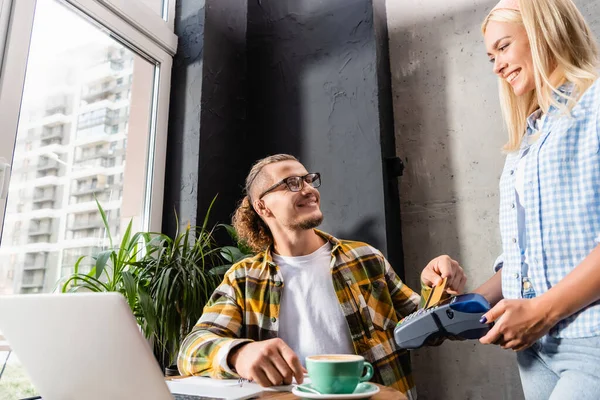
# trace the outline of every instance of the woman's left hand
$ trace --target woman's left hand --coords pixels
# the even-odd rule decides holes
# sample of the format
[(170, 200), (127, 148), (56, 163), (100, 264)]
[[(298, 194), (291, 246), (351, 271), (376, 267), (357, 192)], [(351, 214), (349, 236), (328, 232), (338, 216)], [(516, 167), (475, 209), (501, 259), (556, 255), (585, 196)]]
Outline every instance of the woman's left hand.
[(556, 323), (549, 317), (548, 308), (541, 304), (541, 298), (535, 298), (531, 299), (502, 300), (482, 317), (482, 323), (495, 323), (491, 330), (483, 337), (479, 340), (483, 344), (496, 344), (505, 349), (512, 349), (515, 351), (520, 351), (529, 347), (548, 332)]

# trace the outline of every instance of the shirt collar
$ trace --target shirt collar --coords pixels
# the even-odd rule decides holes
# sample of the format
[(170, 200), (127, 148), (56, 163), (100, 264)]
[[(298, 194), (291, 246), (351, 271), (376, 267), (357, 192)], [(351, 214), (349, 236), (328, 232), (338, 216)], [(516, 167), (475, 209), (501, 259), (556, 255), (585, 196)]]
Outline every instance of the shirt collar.
[[(332, 253), (341, 245), (341, 241), (333, 236), (317, 229), (314, 229), (314, 231), (317, 235), (321, 237), (327, 241), (332, 244)], [(272, 244), (263, 253), (263, 268), (272, 267), (276, 267), (276, 265), (273, 261), (272, 254)]]
[[(555, 92), (552, 92), (552, 95), (555, 101), (556, 101), (560, 104), (566, 105), (568, 101), (568, 97), (572, 95), (575, 87), (573, 83), (568, 81), (563, 84), (557, 88), (557, 91), (561, 93), (562, 96)], [(527, 131), (526, 136), (532, 135), (538, 132), (539, 128), (539, 124), (543, 116), (543, 111), (539, 108), (529, 115), (527, 119)], [(549, 113), (554, 111), (556, 108), (553, 104), (550, 108)]]

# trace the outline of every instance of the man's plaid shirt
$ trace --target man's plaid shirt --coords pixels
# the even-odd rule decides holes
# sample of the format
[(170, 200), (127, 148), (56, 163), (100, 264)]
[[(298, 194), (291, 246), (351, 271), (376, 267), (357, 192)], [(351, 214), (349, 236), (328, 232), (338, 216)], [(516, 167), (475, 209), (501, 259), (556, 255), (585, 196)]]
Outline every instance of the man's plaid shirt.
[[(320, 231), (315, 231), (332, 244), (331, 272), (334, 287), (342, 310), (346, 318), (355, 350), (374, 366), (375, 371), (372, 381), (395, 388), (413, 398), (415, 392), (408, 353), (398, 348), (394, 340), (393, 331), (399, 320), (417, 309), (421, 297), (404, 284), (395, 273), (380, 251), (364, 243), (339, 240)], [(244, 342), (265, 340), (278, 337), (280, 302), (285, 287), (280, 270), (272, 261), (270, 249), (252, 258), (246, 259), (236, 264), (227, 272), (221, 285), (216, 289), (194, 329), (183, 341), (178, 358), (178, 368), (183, 375), (204, 375), (216, 378), (235, 378), (240, 377), (227, 365), (227, 357), (231, 349)]]

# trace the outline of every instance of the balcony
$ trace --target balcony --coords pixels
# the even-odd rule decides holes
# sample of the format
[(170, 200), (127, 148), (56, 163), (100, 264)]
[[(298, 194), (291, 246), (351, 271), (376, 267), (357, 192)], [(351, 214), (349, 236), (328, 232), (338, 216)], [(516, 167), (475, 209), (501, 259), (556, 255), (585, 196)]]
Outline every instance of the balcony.
[(27, 265), (27, 263), (23, 268), (23, 270), (28, 271), (46, 270), (45, 262), (43, 264), (39, 264), (41, 263)]
[(55, 127), (66, 124), (70, 122), (70, 117), (65, 114), (61, 113), (57, 113), (52, 115), (46, 116), (32, 123), (33, 126)]
[(32, 203), (50, 202), (54, 202), (55, 200), (56, 193), (54, 192), (46, 192), (46, 191), (42, 193), (36, 193), (32, 198)]
[(114, 78), (120, 75), (124, 68), (124, 65), (122, 61), (116, 61), (108, 60), (91, 68), (85, 73), (84, 79), (88, 82), (96, 81), (109, 80)]
[[(83, 150), (76, 158), (74, 162), (77, 163), (82, 163), (93, 160), (97, 160), (102, 158), (107, 159), (117, 157), (123, 153), (122, 149), (104, 149), (97, 151), (87, 151)], [(105, 167), (108, 165), (92, 164), (90, 165), (95, 166), (100, 166)]]
[(30, 289), (43, 288), (43, 282), (39, 283), (22, 283), (21, 286), (22, 289)]
[(57, 138), (61, 138), (61, 140), (64, 136), (64, 131), (63, 126), (59, 126), (61, 127), (49, 128), (51, 129), (44, 128), (40, 136), (40, 138), (44, 140), (48, 140)]
[(54, 186), (55, 187), (61, 184), (61, 180), (62, 179), (57, 176), (47, 176), (43, 177), (37, 177), (33, 180), (29, 180), (26, 182), (36, 188), (43, 188), (50, 187)]
[(48, 105), (45, 112), (45, 116), (49, 116), (57, 114), (67, 114), (66, 103), (61, 103), (63, 104)]
[[(83, 220), (76, 220), (71, 223), (68, 229), (74, 231), (91, 229), (100, 228), (104, 227), (103, 221), (99, 218), (95, 219)], [(109, 220), (109, 226), (111, 221)]]
[(89, 118), (80, 118), (77, 127), (78, 130), (81, 130), (100, 125), (110, 125), (111, 123), (111, 118), (107, 115), (102, 115), (97, 117)]
[[(81, 99), (85, 101), (88, 105), (97, 103), (101, 101), (106, 100), (111, 103), (114, 103), (109, 98), (116, 93), (127, 90), (130, 86), (130, 83), (125, 83), (117, 84), (112, 82), (107, 85), (104, 85), (100, 87), (89, 88), (82, 93)], [(119, 101), (115, 99), (114, 101)]]
[(30, 236), (51, 235), (52, 233), (52, 225), (50, 224), (45, 224), (43, 225), (30, 227), (28, 231), (28, 235)]
[(36, 167), (38, 171), (42, 171), (52, 169), (58, 169), (59, 167), (59, 163), (55, 160), (43, 160), (38, 163)]
[(108, 184), (91, 184), (89, 185), (85, 185), (79, 186), (70, 194), (73, 196), (78, 196), (95, 193), (101, 192), (107, 189), (108, 188)]

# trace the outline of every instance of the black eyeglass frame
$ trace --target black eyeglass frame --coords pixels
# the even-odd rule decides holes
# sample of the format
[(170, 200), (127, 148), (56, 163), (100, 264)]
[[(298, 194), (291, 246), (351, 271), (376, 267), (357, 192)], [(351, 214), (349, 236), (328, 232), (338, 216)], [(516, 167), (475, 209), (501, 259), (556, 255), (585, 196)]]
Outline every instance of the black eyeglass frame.
[[(305, 183), (315, 188), (321, 187), (321, 178), (320, 173), (316, 172), (314, 173), (310, 173), (306, 175), (302, 176), (291, 176), (284, 179), (273, 185), (261, 194), (258, 199), (260, 200), (267, 194), (271, 192), (283, 184), (285, 184), (288, 190), (292, 192), (298, 192), (302, 190)], [(301, 178), (299, 188), (296, 190), (292, 189), (288, 180)], [(307, 178), (312, 176), (313, 178), (311, 182), (307, 182)]]

